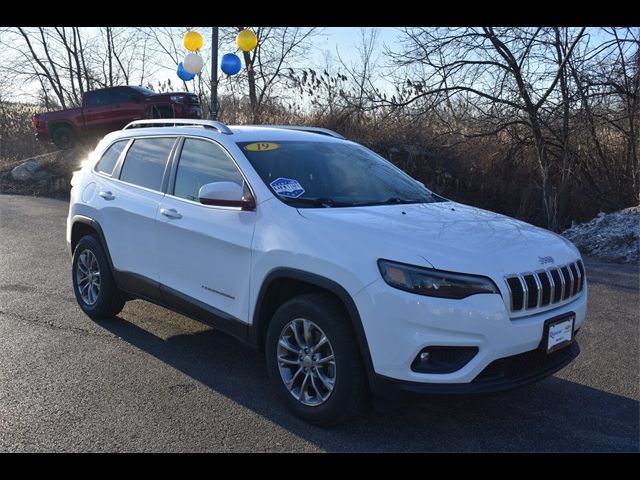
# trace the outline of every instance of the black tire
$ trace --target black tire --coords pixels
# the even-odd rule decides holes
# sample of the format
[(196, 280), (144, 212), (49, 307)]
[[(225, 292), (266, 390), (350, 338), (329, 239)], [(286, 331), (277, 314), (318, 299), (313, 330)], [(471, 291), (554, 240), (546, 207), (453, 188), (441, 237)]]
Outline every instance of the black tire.
[[(267, 328), (265, 350), (268, 371), (271, 379), (281, 400), (292, 413), (312, 424), (321, 425), (340, 423), (354, 417), (362, 410), (369, 396), (365, 369), (350, 322), (340, 304), (331, 296), (323, 294), (305, 294), (290, 299), (278, 308)], [(312, 321), (324, 332), (332, 346), (335, 360), (335, 381), (333, 390), (327, 400), (316, 406), (305, 405), (295, 398), (287, 388), (278, 368), (278, 342), (282, 331), (288, 323), (297, 318), (304, 318)]]
[(70, 126), (66, 125), (61, 125), (54, 128), (52, 135), (52, 139), (55, 145), (60, 149), (72, 149), (75, 145), (75, 132)]
[[(125, 303), (113, 279), (112, 273), (104, 251), (98, 239), (93, 235), (86, 235), (80, 239), (74, 251), (72, 266), (72, 277), (74, 294), (81, 309), (91, 318), (95, 320), (104, 319), (111, 319), (117, 315), (122, 309)], [(84, 300), (79, 290), (78, 283), (78, 263), (82, 254), (88, 249), (95, 257), (99, 268), (100, 280), (100, 285), (95, 303), (90, 304)]]

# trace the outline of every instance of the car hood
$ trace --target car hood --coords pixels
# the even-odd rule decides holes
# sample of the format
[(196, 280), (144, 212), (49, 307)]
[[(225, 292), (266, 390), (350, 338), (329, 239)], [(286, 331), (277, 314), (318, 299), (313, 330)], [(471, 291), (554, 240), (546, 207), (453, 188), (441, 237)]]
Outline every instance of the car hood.
[(317, 209), (298, 209), (302, 216), (317, 224), (320, 230), (341, 232), (345, 242), (355, 241), (362, 248), (372, 249), (379, 258), (401, 261), (411, 261), (438, 269), (499, 276), (533, 270), (577, 260), (579, 253), (569, 241), (549, 231), (506, 216), (454, 202), (438, 202), (436, 203)]

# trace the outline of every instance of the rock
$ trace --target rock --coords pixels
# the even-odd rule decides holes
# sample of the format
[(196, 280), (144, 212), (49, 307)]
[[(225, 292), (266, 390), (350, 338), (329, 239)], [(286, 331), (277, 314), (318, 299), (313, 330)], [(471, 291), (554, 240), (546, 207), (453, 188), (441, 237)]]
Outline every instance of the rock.
[(11, 172), (11, 178), (16, 181), (27, 182), (36, 180), (36, 174), (40, 172), (42, 168), (42, 164), (38, 161), (34, 159), (30, 159), (13, 168)]
[(51, 181), (50, 193), (54, 193), (62, 191), (69, 190), (68, 183), (67, 179), (66, 179), (62, 177), (56, 177), (58, 178), (54, 178), (52, 182)]
[(51, 174), (45, 170), (39, 170), (33, 174), (33, 180), (38, 181), (47, 181), (51, 178)]

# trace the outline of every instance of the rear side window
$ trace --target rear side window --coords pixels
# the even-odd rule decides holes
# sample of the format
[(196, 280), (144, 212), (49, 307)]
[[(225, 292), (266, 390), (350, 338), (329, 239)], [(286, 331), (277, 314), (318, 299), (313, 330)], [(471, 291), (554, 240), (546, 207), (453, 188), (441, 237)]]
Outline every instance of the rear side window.
[(121, 140), (111, 145), (104, 153), (96, 165), (95, 170), (109, 175), (113, 173), (114, 168), (121, 153), (127, 144), (129, 140)]
[(130, 88), (117, 88), (112, 91), (111, 96), (111, 103), (124, 103), (128, 102), (132, 100), (131, 96), (136, 94)]
[(86, 99), (89, 107), (97, 107), (114, 103), (113, 100), (112, 90), (100, 90), (89, 92), (88, 91)]
[(187, 138), (182, 149), (176, 175), (174, 191), (175, 196), (198, 202), (199, 189), (207, 183), (227, 181), (243, 186), (243, 178), (232, 160), (221, 147), (209, 141)]
[(136, 139), (133, 144), (129, 149), (126, 155), (120, 176), (120, 180), (154, 190), (161, 190), (163, 175), (175, 138), (144, 138), (142, 139)]

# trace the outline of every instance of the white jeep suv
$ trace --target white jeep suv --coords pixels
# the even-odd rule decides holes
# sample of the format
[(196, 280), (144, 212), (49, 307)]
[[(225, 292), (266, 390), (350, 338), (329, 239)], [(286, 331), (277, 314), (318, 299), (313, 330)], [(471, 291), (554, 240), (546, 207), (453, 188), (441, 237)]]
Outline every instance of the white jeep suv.
[(354, 414), (371, 393), (389, 398), (403, 394), (474, 393), (503, 390), (527, 384), (554, 373), (574, 359), (580, 350), (574, 339), (585, 318), (587, 298), (585, 271), (579, 252), (570, 242), (555, 234), (508, 217), (443, 199), (372, 151), (327, 129), (284, 126), (227, 126), (217, 121), (140, 120), (104, 137), (85, 166), (73, 178), (66, 236), (73, 258), (73, 286), (80, 308), (95, 320), (118, 315), (126, 301), (137, 297), (173, 309), (257, 346), (265, 352), (269, 374), (282, 401), (294, 414), (316, 424), (340, 421)]

